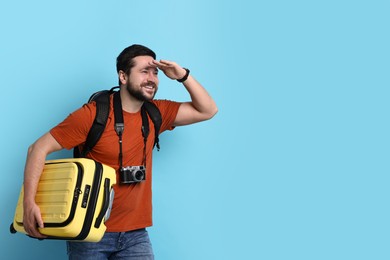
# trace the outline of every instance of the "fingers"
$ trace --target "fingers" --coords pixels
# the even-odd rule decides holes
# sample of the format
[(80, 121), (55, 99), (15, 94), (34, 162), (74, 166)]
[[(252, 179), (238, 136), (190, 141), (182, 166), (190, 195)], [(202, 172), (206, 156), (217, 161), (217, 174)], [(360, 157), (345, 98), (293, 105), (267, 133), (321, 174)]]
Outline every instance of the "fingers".
[(176, 63), (171, 61), (165, 60), (160, 60), (160, 63), (163, 64), (167, 66), (173, 66), (178, 65)]
[(24, 228), (27, 234), (30, 236), (38, 238), (45, 238), (46, 236), (40, 233), (38, 228), (43, 228), (44, 226), (44, 224), (40, 214), (40, 213), (39, 209), (38, 211), (30, 211), (30, 214), (26, 214), (24, 217), (24, 221), (23, 222)]
[(163, 71), (166, 76), (171, 79), (178, 79), (183, 72), (183, 68), (179, 66), (176, 62), (165, 60), (156, 61), (158, 60), (154, 60), (149, 63), (149, 64), (153, 66), (155, 66), (162, 71)]
[[(48, 237), (44, 235), (39, 232), (38, 226), (35, 225), (29, 225), (31, 226), (26, 226), (24, 227), (27, 234), (30, 236), (38, 238), (43, 238)], [(44, 226), (39, 226), (41, 228)]]
[(174, 62), (166, 60), (162, 60), (158, 61), (157, 60), (153, 60), (151, 65), (154, 65), (161, 69), (164, 68), (179, 66)]
[(42, 235), (39, 231), (38, 229), (34, 228), (35, 229), (30, 229), (27, 231), (26, 231), (29, 236), (37, 238), (46, 238), (46, 236)]
[(162, 65), (167, 65), (167, 66), (172, 64), (173, 62), (167, 60), (163, 60), (157, 61), (158, 60), (153, 60), (152, 62), (157, 65), (157, 64)]

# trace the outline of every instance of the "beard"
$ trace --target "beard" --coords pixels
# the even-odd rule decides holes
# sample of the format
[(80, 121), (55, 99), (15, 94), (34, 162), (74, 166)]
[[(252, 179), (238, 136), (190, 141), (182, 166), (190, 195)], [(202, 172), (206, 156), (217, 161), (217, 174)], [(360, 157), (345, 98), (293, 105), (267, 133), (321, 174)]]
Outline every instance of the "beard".
[[(126, 88), (129, 94), (138, 100), (143, 102), (153, 100), (153, 99), (157, 92), (157, 86), (154, 82), (148, 81), (150, 82), (142, 83), (140, 86), (141, 88), (134, 87), (132, 83), (129, 80), (126, 85)], [(146, 87), (146, 86), (150, 85), (153, 86), (154, 90), (153, 96), (151, 97), (150, 97), (143, 93), (142, 88)]]

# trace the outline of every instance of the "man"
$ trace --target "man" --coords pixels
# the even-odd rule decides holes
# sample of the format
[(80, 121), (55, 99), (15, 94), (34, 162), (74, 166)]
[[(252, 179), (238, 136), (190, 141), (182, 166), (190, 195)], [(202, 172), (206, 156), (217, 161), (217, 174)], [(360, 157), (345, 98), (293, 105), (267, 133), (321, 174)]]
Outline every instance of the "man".
[[(118, 155), (120, 151), (118, 137), (114, 129), (114, 113), (111, 109), (106, 128), (99, 141), (87, 157), (103, 163), (112, 167), (117, 170), (117, 183), (114, 187), (115, 196), (110, 218), (106, 223), (107, 230), (102, 240), (98, 243), (80, 242), (67, 242), (69, 259), (95, 260), (104, 259), (153, 259), (153, 253), (148, 235), (145, 228), (152, 225), (152, 200), (151, 195), (153, 138), (148, 138), (146, 145), (141, 134), (142, 120), (140, 110), (144, 101), (153, 101), (159, 109), (162, 115), (162, 123), (160, 131), (171, 130), (176, 126), (182, 126), (210, 119), (216, 114), (217, 110), (216, 104), (201, 84), (197, 82), (188, 69), (183, 68), (174, 62), (164, 60), (156, 61), (156, 54), (147, 47), (140, 45), (132, 45), (123, 50), (117, 58), (117, 69), (120, 87), (120, 98), (122, 106), (125, 128), (122, 139), (122, 166), (145, 165), (146, 169), (146, 179), (142, 182), (130, 184), (122, 184), (119, 175), (120, 162)], [(37, 227), (44, 227), (39, 208), (34, 200), (39, 180), (47, 155), (64, 148), (69, 149), (79, 145), (83, 145), (96, 113), (96, 103), (88, 103), (69, 115), (65, 120), (45, 134), (29, 147), (24, 174), (24, 228), (29, 235), (39, 238), (45, 238), (39, 232)], [(177, 80), (182, 83), (190, 95), (192, 101), (183, 103), (164, 100), (153, 100), (159, 85), (158, 73), (159, 69), (171, 80)], [(154, 133), (152, 122), (150, 133)], [(113, 97), (111, 97), (111, 108), (113, 107)]]

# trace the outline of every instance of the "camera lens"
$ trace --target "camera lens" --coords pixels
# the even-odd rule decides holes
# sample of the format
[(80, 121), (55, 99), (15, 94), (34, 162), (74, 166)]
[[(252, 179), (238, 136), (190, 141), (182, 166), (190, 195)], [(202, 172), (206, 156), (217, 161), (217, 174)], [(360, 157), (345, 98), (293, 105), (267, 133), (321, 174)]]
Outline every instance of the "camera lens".
[(135, 181), (142, 181), (144, 178), (144, 172), (139, 170), (135, 172), (133, 176)]

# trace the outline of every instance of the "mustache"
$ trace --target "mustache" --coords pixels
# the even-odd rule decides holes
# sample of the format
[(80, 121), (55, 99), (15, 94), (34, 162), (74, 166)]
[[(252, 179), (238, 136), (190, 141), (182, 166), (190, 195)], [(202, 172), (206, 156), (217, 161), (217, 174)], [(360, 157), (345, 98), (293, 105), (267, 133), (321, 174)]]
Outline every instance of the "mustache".
[(152, 86), (154, 87), (152, 88), (157, 88), (157, 84), (156, 83), (152, 81), (148, 81), (148, 82), (143, 83), (142, 82), (141, 87)]

